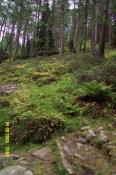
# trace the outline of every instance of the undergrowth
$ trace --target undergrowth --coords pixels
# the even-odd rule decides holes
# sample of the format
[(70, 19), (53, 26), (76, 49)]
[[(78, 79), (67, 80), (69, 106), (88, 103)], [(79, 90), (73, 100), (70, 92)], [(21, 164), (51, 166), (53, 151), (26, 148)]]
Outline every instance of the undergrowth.
[[(87, 54), (79, 54), (78, 56), (74, 54), (67, 54), (63, 56), (65, 57), (54, 56), (41, 59), (39, 58), (27, 60), (18, 60), (12, 64), (7, 63), (3, 63), (0, 68), (0, 84), (17, 84), (18, 88), (12, 93), (8, 95), (0, 95), (0, 136), (4, 136), (5, 122), (9, 120), (11, 127), (11, 141), (18, 144), (18, 139), (21, 144), (31, 142), (36, 143), (40, 143), (45, 141), (53, 136), (56, 132), (58, 133), (61, 129), (63, 133), (66, 131), (71, 132), (84, 125), (90, 121), (102, 117), (106, 119), (109, 118), (113, 118), (116, 114), (115, 108), (116, 102), (116, 60), (112, 58), (103, 62), (97, 61), (99, 60), (94, 60), (90, 54), (86, 53)], [(23, 140), (19, 139), (19, 135)], [(34, 134), (36, 136), (33, 138)]]

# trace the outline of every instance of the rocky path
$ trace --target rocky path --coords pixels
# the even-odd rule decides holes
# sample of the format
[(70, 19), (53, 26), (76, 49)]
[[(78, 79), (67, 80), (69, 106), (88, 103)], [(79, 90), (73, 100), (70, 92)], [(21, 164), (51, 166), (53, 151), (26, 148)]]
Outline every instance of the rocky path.
[[(62, 162), (67, 173), (67, 174), (72, 175), (116, 175), (116, 132), (112, 131), (107, 131), (102, 127), (100, 127), (96, 129), (92, 129), (92, 128), (87, 126), (87, 127), (80, 128), (82, 129), (76, 133), (67, 134), (59, 139), (57, 140), (57, 144)], [(35, 151), (31, 153), (27, 153), (24, 157), (20, 157), (16, 155), (12, 155), (10, 158), (11, 160), (9, 161), (5, 162), (4, 156), (0, 157), (0, 161), (1, 167), (0, 175), (47, 175), (58, 175), (58, 174), (55, 170), (55, 166), (54, 165), (56, 161), (55, 159), (54, 161), (54, 156), (51, 148), (49, 147), (43, 147), (43, 148), (35, 150)], [(11, 166), (11, 161), (12, 160), (16, 160), (15, 161), (15, 165)]]
[(80, 134), (74, 134), (76, 133), (61, 138), (58, 142), (60, 153), (64, 166), (67, 170), (68, 174), (75, 175), (97, 175), (101, 174), (108, 175), (115, 175), (116, 173), (116, 133), (114, 132), (110, 133), (110, 134), (103, 129), (105, 128), (99, 127), (99, 128), (95, 130), (91, 129), (88, 127), (84, 127), (83, 129), (82, 127)]

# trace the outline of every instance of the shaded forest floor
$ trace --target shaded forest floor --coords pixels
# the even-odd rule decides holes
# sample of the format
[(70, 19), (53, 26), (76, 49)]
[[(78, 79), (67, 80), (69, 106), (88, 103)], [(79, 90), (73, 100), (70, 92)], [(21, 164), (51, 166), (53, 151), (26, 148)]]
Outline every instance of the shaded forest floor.
[[(34, 170), (35, 174), (42, 175), (46, 174), (46, 172), (51, 175), (54, 174), (67, 174), (62, 164), (56, 140), (58, 140), (64, 135), (70, 140), (75, 137), (69, 134), (76, 133), (82, 137), (83, 137), (83, 133), (79, 133), (82, 127), (90, 126), (93, 130), (97, 130), (99, 127), (103, 127), (108, 136), (115, 137), (114, 134), (116, 127), (116, 66), (115, 51), (112, 51), (111, 56), (108, 52), (107, 54), (109, 58), (103, 62), (93, 59), (91, 55), (87, 53), (76, 55), (67, 53), (62, 57), (56, 56), (52, 56), (44, 58), (40, 58), (24, 60), (18, 60), (12, 64), (7, 62), (3, 63), (0, 68), (0, 150), (2, 154), (5, 149), (4, 135), (5, 127), (5, 122), (10, 122), (10, 145), (11, 153), (16, 153), (27, 156), (28, 151), (32, 152), (32, 151), (45, 146), (48, 146), (52, 149), (54, 157), (54, 163), (46, 168), (46, 164), (36, 161)], [(108, 166), (108, 170), (102, 168), (98, 171), (96, 169), (95, 174), (102, 175), (111, 174), (112, 165), (106, 160), (104, 167)], [(89, 156), (98, 154), (98, 158), (101, 154), (98, 149), (91, 150), (88, 145), (86, 149), (90, 149), (91, 153)], [(81, 165), (77, 170), (79, 175), (83, 174)], [(99, 169), (99, 159), (95, 162), (94, 167)], [(105, 160), (104, 155), (100, 159), (102, 163)], [(83, 158), (86, 153), (82, 153)], [(76, 164), (81, 164), (78, 160)], [(96, 141), (92, 144), (96, 145)], [(101, 143), (97, 143), (97, 145), (101, 145)]]

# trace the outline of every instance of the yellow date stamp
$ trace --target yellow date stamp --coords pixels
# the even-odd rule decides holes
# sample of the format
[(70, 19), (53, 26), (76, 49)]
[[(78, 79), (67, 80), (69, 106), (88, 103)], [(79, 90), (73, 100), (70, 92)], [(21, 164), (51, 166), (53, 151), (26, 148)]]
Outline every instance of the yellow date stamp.
[(5, 124), (5, 156), (8, 157), (10, 156), (10, 124), (11, 123), (7, 122)]

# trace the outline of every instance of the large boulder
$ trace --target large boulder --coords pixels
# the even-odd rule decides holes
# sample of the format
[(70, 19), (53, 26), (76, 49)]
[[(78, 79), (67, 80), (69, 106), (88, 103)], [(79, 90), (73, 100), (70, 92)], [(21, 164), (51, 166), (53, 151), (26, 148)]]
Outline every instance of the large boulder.
[(13, 154), (12, 154), (8, 157), (7, 157), (4, 155), (0, 155), (0, 169), (4, 168), (8, 166), (12, 165), (12, 161), (15, 160), (19, 159), (19, 155)]
[(15, 165), (17, 166), (10, 166), (5, 168), (0, 171), (0, 175), (33, 175), (33, 173), (29, 170), (26, 169), (26, 168), (19, 165)]

